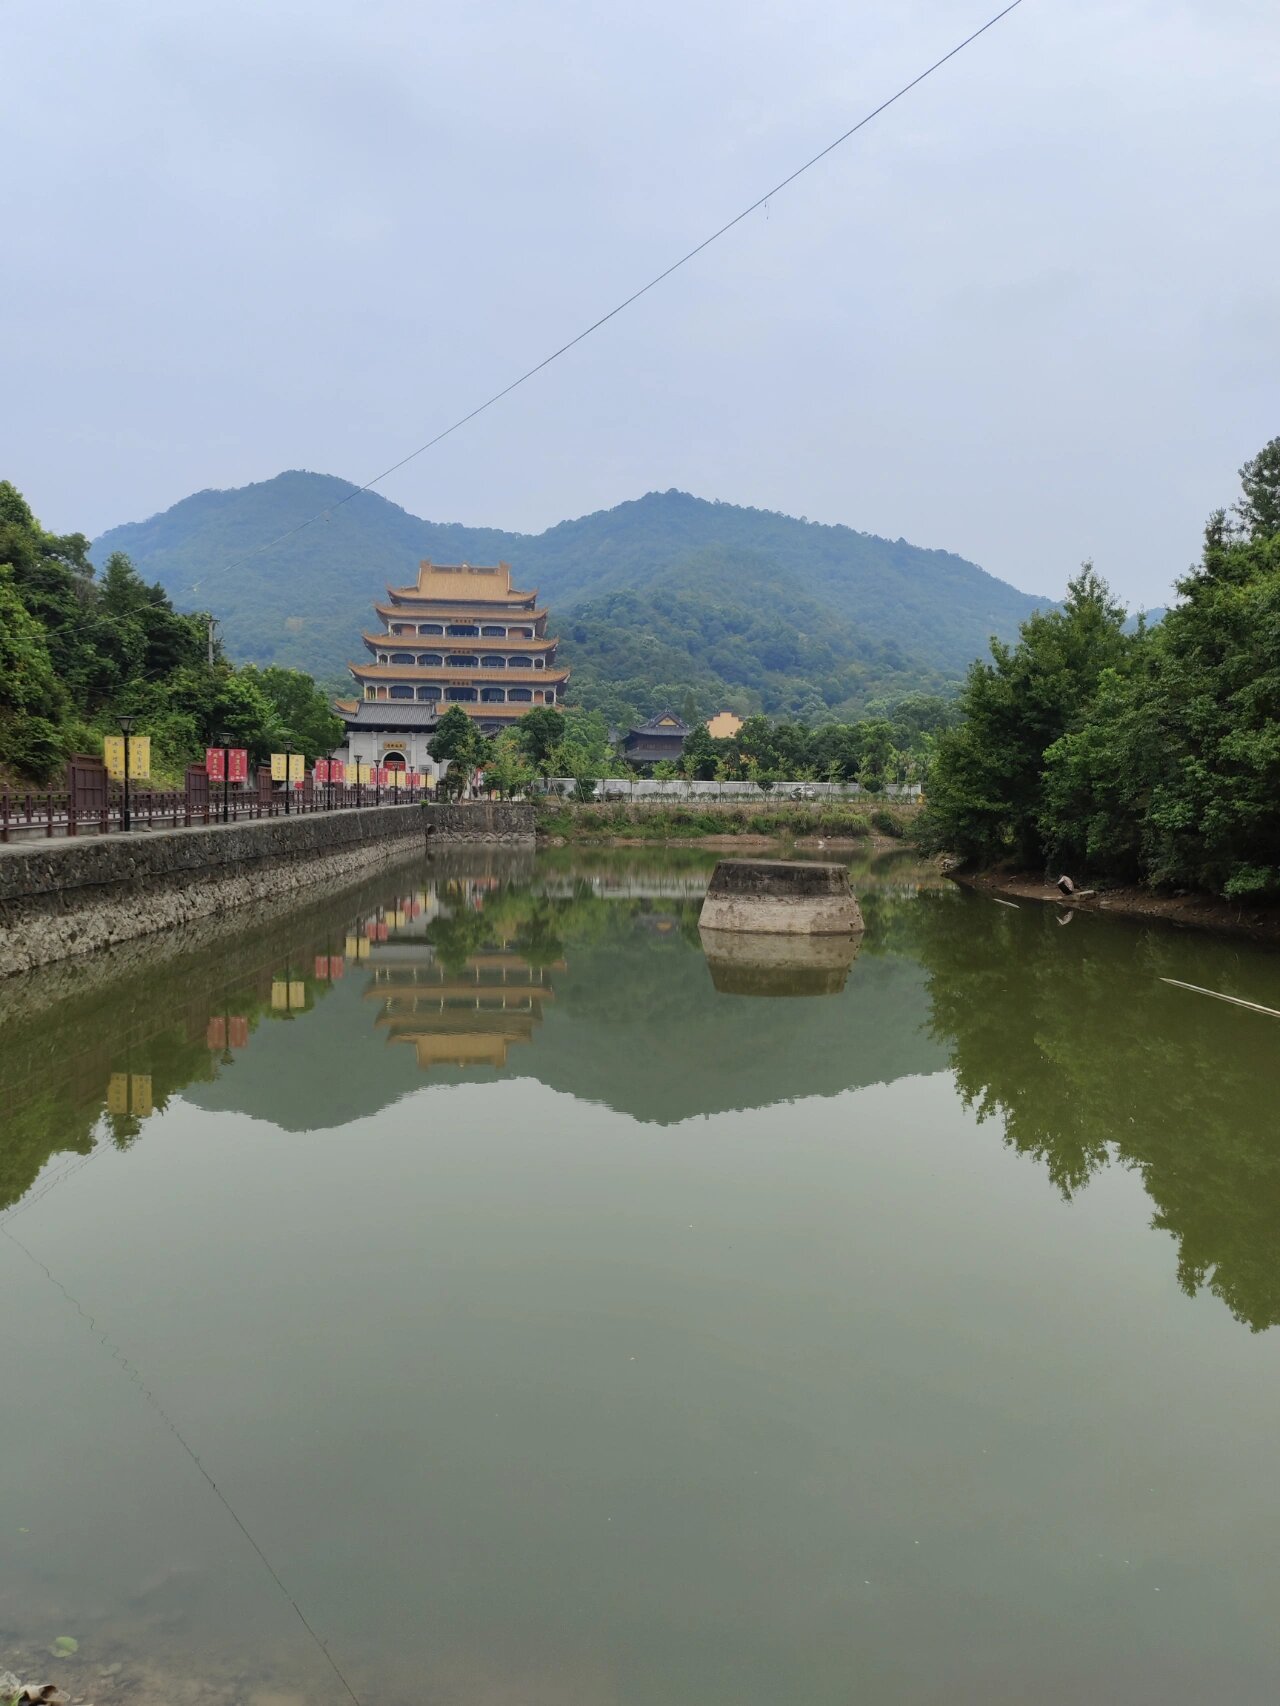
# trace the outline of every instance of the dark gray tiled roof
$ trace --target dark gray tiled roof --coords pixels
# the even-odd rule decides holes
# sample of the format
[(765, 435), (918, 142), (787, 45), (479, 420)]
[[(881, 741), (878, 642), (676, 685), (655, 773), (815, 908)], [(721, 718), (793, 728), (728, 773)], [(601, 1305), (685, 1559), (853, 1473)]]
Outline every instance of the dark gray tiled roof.
[(360, 700), (354, 712), (334, 706), (334, 711), (348, 727), (355, 726), (390, 729), (433, 728), (440, 718), (436, 705), (426, 702)]
[[(654, 717), (628, 731), (630, 735), (652, 734), (665, 738), (686, 737), (692, 730), (679, 719), (674, 712), (668, 709), (659, 713)], [(673, 723), (665, 727), (660, 726), (663, 718), (673, 718)]]

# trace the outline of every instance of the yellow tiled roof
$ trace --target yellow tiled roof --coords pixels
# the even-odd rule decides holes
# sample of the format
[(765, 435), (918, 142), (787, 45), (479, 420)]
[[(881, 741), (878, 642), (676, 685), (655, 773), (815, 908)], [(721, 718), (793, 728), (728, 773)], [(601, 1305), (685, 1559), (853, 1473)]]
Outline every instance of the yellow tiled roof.
[(469, 600), (482, 604), (531, 598), (533, 594), (512, 587), (510, 565), (502, 563), (493, 566), (451, 565), (435, 565), (425, 559), (419, 566), (417, 585), (387, 588), (393, 596), (418, 599)]

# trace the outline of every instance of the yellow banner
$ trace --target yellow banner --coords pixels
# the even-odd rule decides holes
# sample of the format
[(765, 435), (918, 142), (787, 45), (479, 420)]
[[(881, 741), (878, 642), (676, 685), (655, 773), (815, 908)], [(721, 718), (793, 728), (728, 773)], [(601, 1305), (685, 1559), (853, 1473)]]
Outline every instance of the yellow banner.
[(271, 776), (273, 781), (282, 781), (287, 780), (287, 770), (286, 755), (282, 753), (271, 753), (270, 758)]
[(129, 1077), (128, 1073), (110, 1073), (107, 1088), (106, 1107), (108, 1114), (123, 1115), (128, 1113), (128, 1097)]
[(362, 784), (368, 784), (372, 782), (372, 765), (362, 764), (358, 766), (358, 781)]
[(301, 781), (305, 779), (305, 755), (300, 753), (288, 754), (288, 780), (293, 781)]
[[(129, 774), (131, 780), (150, 780), (151, 770), (151, 740), (149, 736), (131, 736), (128, 742)], [(125, 773), (125, 740), (123, 736), (103, 736), (103, 757), (108, 776), (113, 780), (123, 780)]]
[(358, 948), (357, 959), (366, 959), (370, 957), (371, 945), (367, 937), (360, 937), (358, 944)]
[(348, 935), (345, 939), (345, 957), (354, 959), (358, 957), (358, 938), (352, 935)]
[(153, 1111), (151, 1074), (131, 1074), (131, 1085), (132, 1112), (135, 1116), (144, 1117), (150, 1116)]
[(349, 763), (344, 766), (345, 772), (345, 781), (348, 786), (354, 786), (358, 780), (358, 766), (353, 763)]
[(288, 1010), (288, 982), (283, 980), (273, 980), (271, 987), (271, 1006), (273, 1010)]
[(291, 1009), (300, 1009), (305, 1007), (306, 994), (304, 981), (290, 981), (288, 988), (288, 1004)]

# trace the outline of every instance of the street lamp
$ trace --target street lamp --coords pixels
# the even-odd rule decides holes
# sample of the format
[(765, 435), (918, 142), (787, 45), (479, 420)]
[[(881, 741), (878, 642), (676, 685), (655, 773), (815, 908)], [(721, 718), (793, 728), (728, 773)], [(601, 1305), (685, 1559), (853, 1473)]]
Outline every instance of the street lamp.
[(230, 743), (233, 737), (230, 732), (224, 731), (217, 737), (223, 753), (223, 794), (222, 823), (229, 823), (229, 761)]
[(130, 743), (130, 734), (136, 718), (132, 715), (123, 714), (117, 717), (123, 738), (123, 791), (121, 827), (124, 832), (131, 831), (131, 817), (129, 791), (130, 775), (129, 771)]
[(286, 740), (284, 744), (285, 762), (285, 811), (287, 816), (290, 812), (291, 808), (290, 796), (292, 791), (291, 763), (292, 740)]

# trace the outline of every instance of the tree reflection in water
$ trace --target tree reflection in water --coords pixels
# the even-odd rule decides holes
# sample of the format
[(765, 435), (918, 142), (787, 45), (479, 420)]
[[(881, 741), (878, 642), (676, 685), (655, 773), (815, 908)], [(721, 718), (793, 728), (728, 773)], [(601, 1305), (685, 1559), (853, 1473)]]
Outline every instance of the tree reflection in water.
[(1177, 1282), (1190, 1297), (1205, 1286), (1255, 1332), (1280, 1322), (1280, 1023), (1162, 984), (1164, 975), (1274, 1003), (1280, 962), (1257, 949), (1080, 914), (1061, 929), (1056, 908), (1001, 909), (974, 895), (959, 905), (925, 894), (904, 923), (928, 975), (931, 1032), (949, 1051), (960, 1094), (980, 1119), (1001, 1118), (1008, 1146), (1038, 1160), (1068, 1199), (1110, 1163), (1136, 1170), (1154, 1206), (1152, 1225), (1169, 1233), (1177, 1246)]

